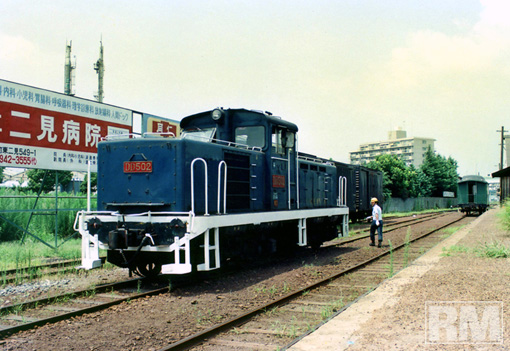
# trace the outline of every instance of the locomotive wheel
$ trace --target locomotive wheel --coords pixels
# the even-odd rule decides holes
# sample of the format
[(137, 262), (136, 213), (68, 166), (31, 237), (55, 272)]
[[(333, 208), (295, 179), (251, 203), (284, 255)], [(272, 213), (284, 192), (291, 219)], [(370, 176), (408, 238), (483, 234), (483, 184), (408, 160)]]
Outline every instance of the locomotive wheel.
[(141, 262), (143, 263), (138, 263), (137, 268), (138, 272), (143, 276), (149, 278), (153, 278), (155, 277), (161, 272), (162, 266), (161, 264), (153, 262)]

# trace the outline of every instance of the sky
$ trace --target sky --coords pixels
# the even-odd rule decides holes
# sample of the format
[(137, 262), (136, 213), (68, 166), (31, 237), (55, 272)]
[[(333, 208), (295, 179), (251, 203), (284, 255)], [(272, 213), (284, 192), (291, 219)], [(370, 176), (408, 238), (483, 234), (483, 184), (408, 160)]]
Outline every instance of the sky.
[(65, 45), (72, 41), (72, 55), (76, 56), (75, 85), (76, 96), (93, 100), (97, 89), (97, 75), (93, 67), (99, 56), (100, 40), (104, 46), (104, 103), (177, 120), (189, 115), (218, 107), (254, 109), (268, 111), (298, 125), (300, 151), (349, 163), (349, 152), (358, 150), (360, 144), (387, 140), (389, 131), (402, 126), (408, 137), (435, 138), (435, 152), (458, 161), (458, 175), (477, 174), (485, 176), (499, 169), (501, 126), (510, 131), (510, 1), (506, 0), (211, 0), (91, 0), (85, 1), (65, 0), (3, 0), (0, 4), (0, 79), (60, 92), (64, 90)]

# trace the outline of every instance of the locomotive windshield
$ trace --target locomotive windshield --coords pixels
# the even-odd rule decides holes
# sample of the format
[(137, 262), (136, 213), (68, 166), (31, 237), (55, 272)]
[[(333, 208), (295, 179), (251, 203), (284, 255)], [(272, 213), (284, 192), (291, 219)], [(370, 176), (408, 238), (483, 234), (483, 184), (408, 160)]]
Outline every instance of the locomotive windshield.
[(263, 126), (250, 126), (248, 127), (239, 127), (235, 129), (235, 143), (238, 144), (246, 145), (249, 147), (254, 147), (258, 148), (263, 149), (265, 145), (265, 130)]
[(182, 131), (181, 136), (182, 139), (193, 140), (207, 142), (211, 142), (214, 137), (216, 132), (216, 128), (207, 128), (201, 129), (197, 127), (192, 127), (192, 128)]

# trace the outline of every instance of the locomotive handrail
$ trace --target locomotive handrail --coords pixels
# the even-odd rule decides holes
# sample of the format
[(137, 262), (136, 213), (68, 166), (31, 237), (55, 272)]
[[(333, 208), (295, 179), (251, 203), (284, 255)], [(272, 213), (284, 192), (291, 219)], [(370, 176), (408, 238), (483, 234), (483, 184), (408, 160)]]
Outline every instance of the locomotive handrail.
[(295, 168), (296, 182), (296, 201), (297, 205), (296, 208), (300, 210), (300, 176), (299, 178), (300, 171), (299, 158), (298, 145), (299, 139), (296, 133), (295, 140), (295, 161), (296, 161), (295, 165), (296, 169)]
[(319, 163), (329, 165), (334, 165), (333, 162), (326, 160), (321, 159), (319, 158), (311, 157), (300, 155), (298, 155), (298, 160), (306, 161), (311, 162)]
[(217, 207), (217, 213), (220, 214), (220, 208), (221, 188), (221, 171), (223, 165), (224, 167), (224, 188), (223, 199), (224, 203), (223, 214), (226, 214), (226, 199), (227, 179), (227, 165), (225, 161), (221, 161), (218, 166), (218, 186)]
[[(134, 214), (129, 214), (121, 215), (127, 217), (146, 216), (150, 216), (171, 215), (177, 216), (182, 215), (187, 215), (191, 212), (177, 212), (165, 211), (159, 212), (147, 211), (149, 212), (145, 212)], [(119, 216), (122, 214), (118, 214)]]
[(142, 134), (143, 139), (144, 138), (152, 136), (166, 136), (175, 138), (177, 136), (172, 132), (146, 132)]
[(110, 134), (103, 137), (101, 137), (100, 141), (106, 141), (116, 139), (130, 139), (139, 138), (140, 136), (139, 134), (131, 133), (127, 133), (123, 134)]
[(205, 199), (205, 215), (208, 215), (208, 191), (207, 193), (208, 185), (208, 180), (207, 173), (208, 175), (207, 166), (207, 162), (202, 158), (196, 158), (192, 161), (191, 166), (191, 202), (192, 212), (195, 213), (195, 208), (194, 187), (194, 165), (196, 161), (200, 161), (203, 162), (205, 169), (204, 173), (205, 185), (204, 191)]
[[(253, 151), (262, 152), (262, 148), (257, 146), (250, 146), (245, 144), (237, 143), (229, 141), (218, 139), (211, 138), (200, 136), (193, 136), (193, 139), (204, 139), (205, 142), (213, 142), (213, 141), (218, 144), (222, 144), (231, 147), (240, 148)], [(183, 138), (186, 139), (186, 137)]]
[(339, 179), (339, 189), (338, 206), (344, 206), (346, 205), (347, 191), (347, 178), (344, 176), (340, 176)]
[[(291, 176), (291, 153), (289, 150), (288, 155), (288, 159), (287, 172), (287, 176), (288, 182), (287, 180), (288, 188), (288, 209), (291, 210), (291, 180), (290, 182)], [(300, 172), (299, 171), (297, 168), (297, 163), (296, 165), (296, 172)]]

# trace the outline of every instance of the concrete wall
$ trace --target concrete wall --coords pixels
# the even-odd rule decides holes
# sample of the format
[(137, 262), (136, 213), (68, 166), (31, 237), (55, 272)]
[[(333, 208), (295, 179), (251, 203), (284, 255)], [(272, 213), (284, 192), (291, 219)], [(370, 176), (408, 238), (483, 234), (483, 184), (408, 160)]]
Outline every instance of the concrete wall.
[(418, 198), (410, 198), (406, 199), (396, 198), (392, 198), (384, 201), (383, 210), (384, 213), (401, 212), (408, 212), (429, 209), (448, 208), (452, 207), (456, 207), (458, 202), (456, 198), (441, 198), (423, 197)]

